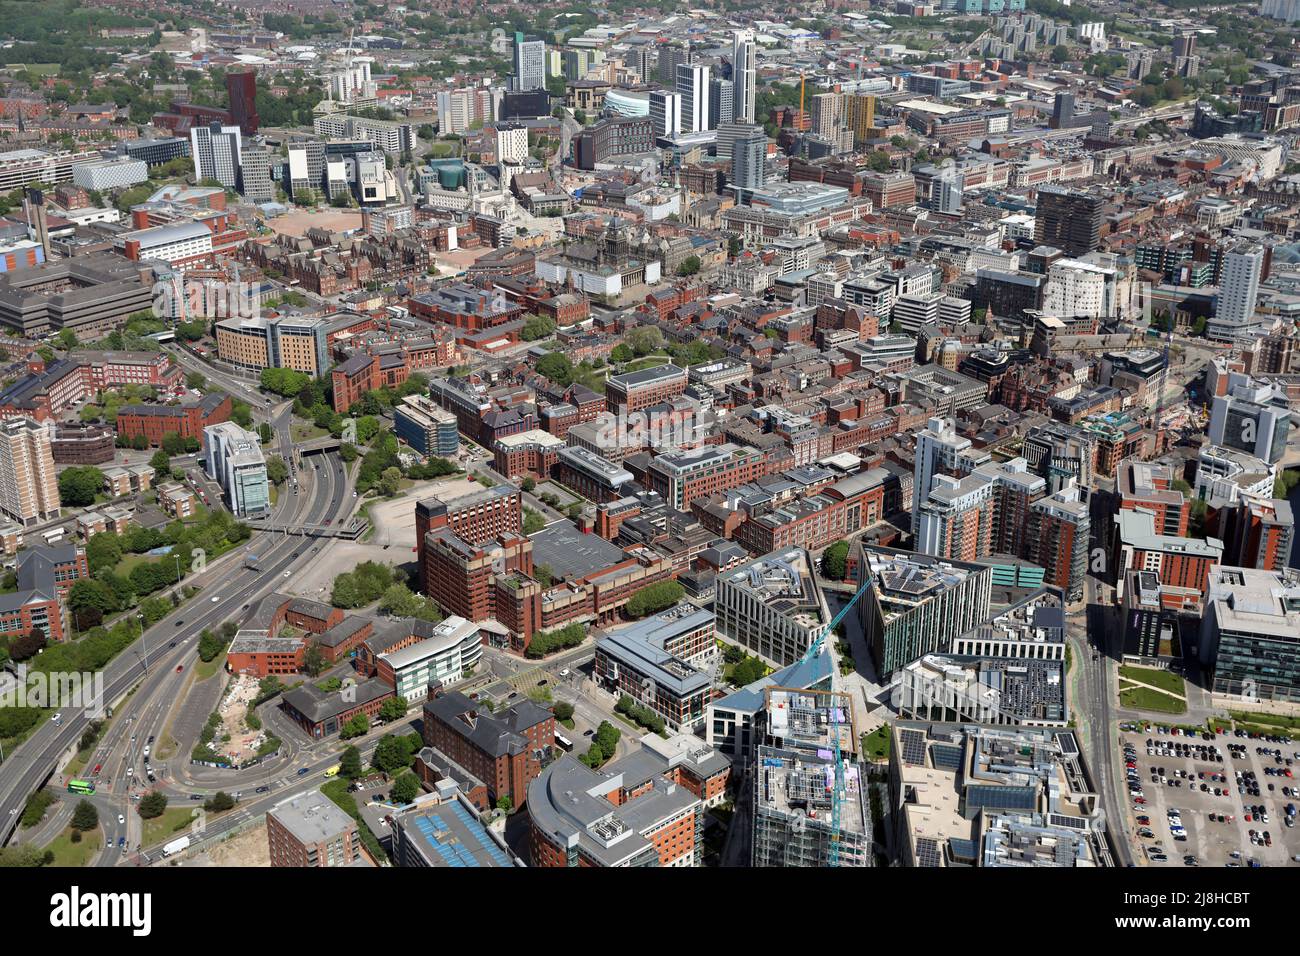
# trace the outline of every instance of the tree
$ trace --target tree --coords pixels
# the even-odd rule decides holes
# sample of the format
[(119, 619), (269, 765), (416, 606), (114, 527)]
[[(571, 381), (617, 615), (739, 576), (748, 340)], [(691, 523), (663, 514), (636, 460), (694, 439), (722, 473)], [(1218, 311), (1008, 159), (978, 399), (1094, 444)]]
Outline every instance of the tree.
[(610, 356), (610, 360), (617, 363), (624, 363), (632, 360), (635, 356), (631, 349), (626, 344), (620, 343), (611, 350)]
[(340, 760), (340, 774), (348, 779), (356, 779), (364, 773), (359, 749), (354, 745), (350, 745), (344, 751)]
[(235, 806), (235, 802), (232, 796), (228, 793), (224, 791), (219, 791), (215, 794), (204, 803), (204, 809), (214, 813), (223, 812), (231, 809)]
[(593, 738), (595, 744), (599, 746), (602, 753), (611, 757), (616, 753), (621, 734), (617, 727), (608, 721), (602, 721), (598, 727)]
[(552, 710), (557, 720), (563, 721), (572, 719), (574, 712), (574, 705), (566, 701), (559, 701), (554, 704)]
[(83, 507), (94, 503), (96, 496), (104, 486), (104, 477), (100, 469), (92, 466), (66, 468), (58, 477), (58, 484), (61, 503), (69, 507)]
[(405, 804), (412, 802), (422, 789), (419, 779), (416, 775), (408, 770), (400, 775), (394, 783), (390, 792), (390, 798), (394, 803)]
[(521, 484), (521, 490), (526, 493), (532, 493), (536, 487), (536, 481), (530, 477), (526, 477)]
[(302, 669), (313, 678), (323, 672), (329, 664), (317, 641), (311, 641), (304, 650)]
[(1070, 58), (1070, 51), (1066, 46), (1058, 44), (1051, 50), (1051, 58), (1053, 63), (1060, 64), (1068, 62)]
[(386, 773), (391, 773), (409, 767), (416, 751), (412, 749), (411, 743), (407, 737), (393, 734), (385, 734), (377, 745), (371, 762), (375, 768)]
[(762, 661), (754, 657), (747, 657), (736, 666), (732, 673), (732, 681), (737, 685), (743, 687), (760, 679), (766, 674), (766, 668)]
[(822, 558), (822, 570), (824, 575), (832, 580), (843, 581), (847, 572), (847, 558), (849, 550), (849, 543), (844, 540), (839, 540), (830, 545), (824, 552)]
[(341, 739), (350, 739), (365, 735), (370, 729), (369, 719), (365, 713), (358, 713), (349, 720), (340, 731), (340, 735)]
[(538, 359), (535, 366), (536, 372), (556, 384), (565, 387), (572, 383), (573, 369), (572, 364), (566, 356), (556, 351), (545, 355)]
[(664, 345), (663, 335), (656, 327), (642, 326), (631, 330), (625, 337), (625, 342), (636, 356), (643, 356), (662, 349)]
[(672, 580), (666, 580), (649, 585), (632, 595), (625, 607), (625, 611), (630, 617), (639, 618), (657, 612), (673, 605), (680, 601), (685, 593), (682, 585)]
[(496, 808), (504, 813), (509, 814), (513, 811), (513, 801), (509, 796), (503, 794), (498, 799), (496, 803)]
[(83, 798), (76, 804), (71, 822), (73, 828), (80, 831), (88, 831), (96, 828), (99, 824), (98, 812), (95, 806)]
[(282, 484), (288, 478), (288, 467), (283, 458), (279, 455), (271, 455), (266, 460), (267, 478), (276, 485)]
[(556, 325), (553, 319), (546, 316), (530, 315), (526, 320), (520, 334), (521, 339), (525, 341), (533, 341), (547, 337), (555, 331)]
[(166, 795), (158, 791), (152, 791), (140, 800), (138, 807), (138, 813), (142, 819), (152, 819), (161, 816), (166, 810), (169, 801)]
[(697, 274), (701, 267), (701, 261), (697, 255), (690, 255), (683, 260), (679, 265), (676, 271), (677, 276), (689, 276)]
[(381, 706), (380, 717), (384, 722), (390, 722), (402, 719), (406, 714), (409, 704), (404, 697), (397, 696), (385, 700)]

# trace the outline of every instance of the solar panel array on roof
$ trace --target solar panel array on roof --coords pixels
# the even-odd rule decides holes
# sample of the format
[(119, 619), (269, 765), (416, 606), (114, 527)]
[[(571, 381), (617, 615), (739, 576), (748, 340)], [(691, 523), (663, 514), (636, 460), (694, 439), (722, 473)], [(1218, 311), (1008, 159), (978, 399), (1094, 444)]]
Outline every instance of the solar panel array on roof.
[(977, 785), (966, 787), (966, 805), (969, 812), (975, 809), (999, 809), (1032, 812), (1036, 805), (1037, 791), (1031, 787)]
[(940, 866), (940, 851), (938, 841), (928, 838), (918, 838), (916, 844), (917, 866), (936, 868)]
[(1088, 829), (1088, 822), (1080, 818), (1072, 817), (1054, 813), (1047, 814), (1047, 821), (1050, 826), (1082, 830)]
[(1079, 745), (1073, 732), (1067, 731), (1061, 731), (1056, 734), (1057, 743), (1061, 751), (1062, 757), (1077, 757), (1080, 753)]
[(918, 730), (902, 730), (900, 734), (904, 762), (910, 765), (925, 766), (925, 736)]
[[(426, 839), (429, 845), (439, 856), (445, 865), (455, 868), (476, 867), (483, 865), (465, 844), (452, 832), (450, 824), (438, 814), (430, 814), (416, 818), (415, 826)], [(488, 854), (494, 864), (505, 867), (510, 865), (506, 855), (482, 833), (480, 825), (471, 819), (466, 811), (458, 803), (451, 806), (459, 821), (470, 834), (474, 834), (482, 850)]]
[(935, 768), (955, 772), (961, 769), (963, 761), (962, 748), (958, 745), (936, 743), (931, 746), (931, 758)]

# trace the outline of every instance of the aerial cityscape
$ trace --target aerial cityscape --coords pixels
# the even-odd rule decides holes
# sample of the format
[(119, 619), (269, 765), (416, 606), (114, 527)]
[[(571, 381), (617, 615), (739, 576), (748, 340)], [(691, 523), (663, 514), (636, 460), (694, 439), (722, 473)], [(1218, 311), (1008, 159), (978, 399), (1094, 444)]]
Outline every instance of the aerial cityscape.
[[(1188, 873), (1300, 865), (1300, 57), (1297, 0), (1200, 4), (1186, 0), (823, 0), (778, 10), (743, 0), (601, 0), (589, 6), (430, 0), (0, 0), (0, 866), (144, 873), (201, 868), (1069, 868)], [(90, 926), (73, 887), (51, 924)]]

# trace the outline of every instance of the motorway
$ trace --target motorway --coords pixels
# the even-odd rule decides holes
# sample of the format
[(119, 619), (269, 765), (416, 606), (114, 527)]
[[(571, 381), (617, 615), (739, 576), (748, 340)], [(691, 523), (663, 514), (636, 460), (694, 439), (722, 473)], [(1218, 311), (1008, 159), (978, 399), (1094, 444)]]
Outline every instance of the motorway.
[[(256, 600), (275, 589), (287, 572), (291, 575), (312, 560), (302, 538), (261, 535), (253, 539), (260, 547), (261, 570), (249, 570), (228, 560), (219, 562), (185, 582), (201, 589), (201, 594), (166, 617), (103, 669), (104, 704), (120, 703), (136, 684), (140, 686), (129, 708), (156, 722), (167, 709), (158, 703), (179, 690), (176, 668), (194, 661), (199, 633), (206, 628), (216, 628), (228, 620), (237, 620)], [(60, 756), (74, 747), (90, 720), (81, 709), (65, 708), (61, 723), (47, 721), (0, 765), (0, 818), (3, 822), (3, 842), (12, 836), (20, 811), (29, 794), (39, 788), (54, 770)], [(341, 464), (336, 455), (327, 455), (328, 466), (320, 471), (321, 487), (304, 487), (301, 495), (284, 495), (280, 507), (302, 517), (303, 524), (320, 524), (345, 514), (352, 506)], [(126, 756), (106, 766), (103, 782), (125, 801), (135, 760)], [(102, 815), (106, 837), (116, 843), (119, 836), (129, 836), (134, 815), (122, 811), (128, 820), (127, 828), (116, 824), (116, 815)], [(275, 417), (274, 426), (288, 448), (288, 407)], [(117, 744), (123, 734), (126, 714), (120, 712), (108, 739)], [(104, 854), (110, 864), (117, 848)]]

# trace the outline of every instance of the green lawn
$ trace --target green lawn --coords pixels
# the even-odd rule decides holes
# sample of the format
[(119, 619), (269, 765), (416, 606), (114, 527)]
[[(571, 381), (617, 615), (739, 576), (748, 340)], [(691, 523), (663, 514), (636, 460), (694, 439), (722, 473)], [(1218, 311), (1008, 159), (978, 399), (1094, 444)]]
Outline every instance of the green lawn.
[(86, 867), (98, 852), (102, 844), (102, 835), (99, 829), (82, 834), (82, 841), (73, 844), (71, 837), (72, 828), (68, 827), (46, 847), (54, 853), (53, 867)]
[(294, 442), (303, 442), (308, 441), (328, 435), (330, 433), (325, 429), (321, 428), (313, 423), (308, 423), (295, 421), (291, 427), (291, 437)]
[(1133, 666), (1121, 666), (1119, 671), (1120, 677), (1152, 686), (1179, 696), (1185, 696), (1185, 682), (1181, 676), (1168, 670)]
[[(144, 821), (144, 831), (143, 846), (147, 848), (159, 843), (168, 841), (179, 832), (188, 828), (193, 818), (192, 813), (193, 807), (169, 807), (158, 817)], [(132, 812), (137, 812), (133, 807)]]
[(1139, 710), (1171, 714), (1181, 714), (1186, 712), (1186, 702), (1163, 693), (1143, 687), (1132, 687), (1120, 691), (1120, 702), (1123, 707)]
[(225, 663), (226, 659), (226, 652), (223, 652), (209, 662), (204, 662), (200, 659), (194, 666), (195, 675), (195, 682), (208, 679), (221, 670)]
[(623, 373), (633, 372), (666, 364), (672, 360), (667, 356), (646, 356), (627, 363), (623, 366)]
[(873, 761), (885, 761), (889, 760), (891, 745), (890, 728), (889, 724), (883, 724), (873, 732), (862, 736), (862, 753), (864, 758)]

